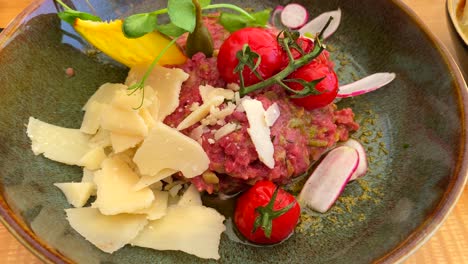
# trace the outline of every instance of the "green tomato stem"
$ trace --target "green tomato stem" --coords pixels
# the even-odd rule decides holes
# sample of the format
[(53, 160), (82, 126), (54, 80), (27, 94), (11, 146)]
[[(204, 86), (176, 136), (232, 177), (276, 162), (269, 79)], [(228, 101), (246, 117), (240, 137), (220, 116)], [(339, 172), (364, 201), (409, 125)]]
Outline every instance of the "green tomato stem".
[(281, 81), (283, 80), (300, 67), (304, 66), (320, 55), (321, 52), (325, 49), (325, 45), (322, 44), (322, 37), (324, 32), (328, 27), (333, 19), (331, 15), (327, 22), (318, 35), (315, 39), (315, 43), (314, 48), (311, 52), (303, 56), (299, 60), (294, 60), (292, 54), (286, 41), (282, 42), (285, 44), (285, 49), (288, 55), (289, 63), (287, 67), (275, 75), (266, 80), (260, 82), (247, 87), (242, 87), (239, 92), (241, 97), (245, 96), (247, 94), (270, 86), (275, 84), (279, 84), (286, 89), (291, 91), (291, 89), (284, 86), (288, 86)]
[(313, 51), (305, 55), (299, 59), (289, 63), (287, 67), (275, 75), (265, 80), (260, 82), (244, 88), (240, 90), (240, 96), (242, 97), (249, 93), (268, 87), (274, 84), (281, 83), (283, 79), (284, 79), (300, 67), (304, 66), (317, 57), (324, 50), (324, 46), (316, 40), (316, 44)]
[(294, 201), (283, 208), (275, 211), (274, 206), (278, 192), (279, 192), (279, 188), (277, 185), (274, 191), (270, 200), (267, 205), (258, 207), (255, 209), (258, 214), (253, 227), (252, 233), (256, 232), (257, 229), (260, 228), (264, 231), (265, 237), (270, 238), (272, 231), (272, 221), (277, 218), (288, 212), (297, 202)]
[(237, 6), (230, 4), (211, 4), (213, 5), (209, 5), (201, 9), (205, 10), (221, 8), (225, 8), (234, 10), (244, 15), (250, 19), (253, 20), (255, 20), (255, 18), (248, 13), (248, 12), (241, 8)]

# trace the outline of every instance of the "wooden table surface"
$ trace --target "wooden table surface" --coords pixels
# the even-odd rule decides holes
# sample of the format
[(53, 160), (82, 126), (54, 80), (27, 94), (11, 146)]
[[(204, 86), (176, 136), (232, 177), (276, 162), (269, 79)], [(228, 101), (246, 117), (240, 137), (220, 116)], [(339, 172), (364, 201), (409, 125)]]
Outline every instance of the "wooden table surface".
[[(405, 261), (405, 264), (434, 263), (468, 263), (468, 186), (466, 186), (464, 193), (446, 221), (433, 237), (413, 255)], [(468, 72), (468, 48), (463, 45), (460, 39), (450, 34), (453, 30), (447, 19), (445, 4), (445, 0), (404, 0), (442, 41), (458, 61), (467, 76)], [(0, 263), (7, 264), (36, 263), (40, 263), (40, 261), (26, 249), (0, 224)], [(33, 0), (0, 0), (0, 27), (5, 27), (12, 18), (13, 18)]]

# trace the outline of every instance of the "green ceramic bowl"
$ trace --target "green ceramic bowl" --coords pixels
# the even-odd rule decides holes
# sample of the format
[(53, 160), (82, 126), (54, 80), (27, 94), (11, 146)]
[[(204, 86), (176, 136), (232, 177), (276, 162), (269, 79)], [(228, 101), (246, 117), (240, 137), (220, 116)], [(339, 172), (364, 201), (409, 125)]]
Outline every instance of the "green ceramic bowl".
[[(347, 82), (374, 72), (391, 71), (397, 74), (396, 80), (385, 88), (369, 94), (340, 102), (340, 107), (349, 105), (353, 107), (362, 126), (361, 131), (353, 136), (364, 142), (369, 153), (370, 171), (367, 176), (348, 185), (344, 193), (332, 210), (324, 215), (315, 214), (302, 220), (296, 234), (284, 243), (273, 247), (254, 247), (235, 242), (223, 233), (220, 251), (222, 263), (392, 263), (402, 260), (419, 247), (440, 226), (462, 191), (467, 175), (466, 130), (467, 88), (457, 67), (446, 51), (407, 7), (397, 0), (299, 1), (312, 12), (311, 16), (340, 7), (344, 13), (340, 29), (329, 39), (341, 81)], [(63, 165), (33, 154), (24, 128), (29, 116), (62, 126), (78, 128), (82, 117), (81, 107), (97, 87), (104, 82), (119, 82), (124, 80), (127, 69), (109, 60), (104, 55), (88, 56), (86, 52), (90, 47), (66, 24), (61, 22), (55, 14), (56, 6), (50, 0), (36, 2), (20, 15), (0, 36), (0, 90), (1, 94), (0, 121), (0, 219), (21, 242), (45, 262), (112, 263), (200, 263), (205, 261), (184, 253), (169, 251), (156, 251), (128, 246), (111, 255), (101, 252), (72, 230), (65, 219), (64, 209), (69, 207), (61, 192), (51, 184), (56, 182), (79, 181), (81, 176), (80, 168)], [(154, 9), (165, 1), (93, 0), (92, 4), (99, 15), (106, 19), (122, 17), (132, 13)], [(257, 1), (250, 1), (248, 7), (263, 8), (284, 4), (288, 1)], [(85, 1), (74, 1), (78, 10), (90, 10)], [(67, 67), (75, 68), (76, 75), (68, 79), (64, 72)], [(235, 0), (241, 6), (247, 2)]]

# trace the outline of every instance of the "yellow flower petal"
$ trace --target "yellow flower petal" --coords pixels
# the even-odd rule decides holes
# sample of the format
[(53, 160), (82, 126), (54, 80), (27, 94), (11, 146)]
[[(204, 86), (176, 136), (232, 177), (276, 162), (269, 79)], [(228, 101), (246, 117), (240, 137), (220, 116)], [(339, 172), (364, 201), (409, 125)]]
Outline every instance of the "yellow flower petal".
[[(170, 43), (170, 39), (156, 31), (149, 33), (142, 37), (134, 39), (126, 38), (122, 31), (122, 20), (117, 20), (109, 22), (101, 22), (76, 19), (74, 26), (75, 30), (85, 38), (90, 43), (103, 52), (117, 61), (130, 67), (140, 64), (150, 64), (161, 51)], [(161, 65), (176, 65), (185, 63), (187, 59), (178, 46), (174, 45), (162, 56), (158, 64)]]

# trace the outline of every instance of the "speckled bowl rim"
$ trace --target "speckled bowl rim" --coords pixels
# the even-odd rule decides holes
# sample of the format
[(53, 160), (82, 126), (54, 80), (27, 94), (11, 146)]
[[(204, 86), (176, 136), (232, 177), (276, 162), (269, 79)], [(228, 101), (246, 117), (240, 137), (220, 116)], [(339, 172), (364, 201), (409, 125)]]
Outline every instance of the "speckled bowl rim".
[[(462, 124), (461, 141), (457, 166), (453, 175), (454, 177), (451, 181), (440, 202), (432, 214), (405, 240), (385, 255), (374, 262), (377, 263), (401, 263), (412, 254), (418, 250), (440, 227), (447, 218), (449, 214), (456, 204), (462, 193), (468, 178), (468, 159), (463, 159), (468, 156), (468, 152), (466, 127), (468, 119), (466, 111), (468, 104), (468, 88), (460, 69), (446, 47), (442, 43), (428, 28), (418, 16), (404, 3), (400, 0), (392, 0), (396, 7), (399, 8), (408, 15), (429, 39), (438, 50), (448, 68), (452, 73), (457, 93), (458, 105), (460, 111)], [(72, 263), (74, 262), (62, 255), (54, 249), (49, 247), (36, 236), (13, 212), (8, 205), (4, 198), (0, 195), (0, 220), (19, 242), (21, 243), (36, 256), (45, 263)], [(8, 43), (8, 39), (13, 35), (24, 20), (45, 1), (41, 0), (32, 3), (12, 21), (0, 35), (0, 50)]]
[(449, 14), (450, 19), (458, 34), (465, 44), (466, 45), (468, 46), (468, 34), (464, 34), (461, 28), (460, 24), (457, 19), (456, 14), (456, 9), (458, 5), (458, 3), (462, 0), (447, 0), (447, 10)]

